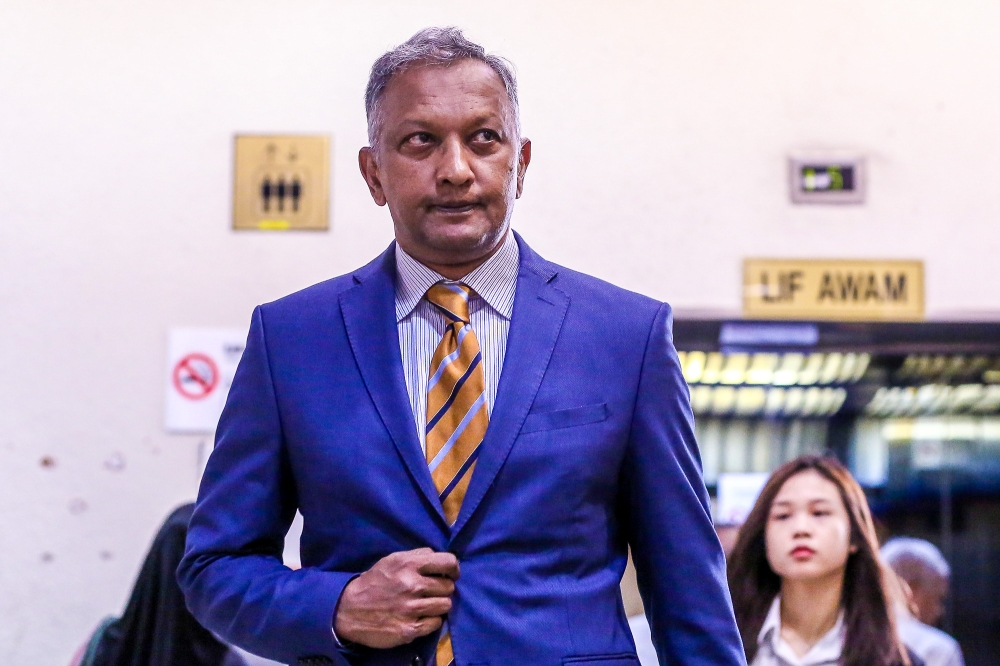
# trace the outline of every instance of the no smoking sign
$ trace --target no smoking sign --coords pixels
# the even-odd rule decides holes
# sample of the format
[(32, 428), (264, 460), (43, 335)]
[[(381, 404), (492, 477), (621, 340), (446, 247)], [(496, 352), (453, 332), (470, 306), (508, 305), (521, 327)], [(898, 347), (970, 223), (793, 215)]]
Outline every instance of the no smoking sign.
[(218, 385), (219, 374), (218, 367), (211, 357), (201, 353), (190, 353), (185, 356), (175, 365), (172, 375), (174, 388), (184, 397), (193, 400), (201, 400), (207, 398)]
[(170, 330), (168, 343), (165, 424), (168, 432), (209, 433), (214, 431), (224, 406), (238, 364), (245, 346), (246, 330), (238, 328), (174, 328)]

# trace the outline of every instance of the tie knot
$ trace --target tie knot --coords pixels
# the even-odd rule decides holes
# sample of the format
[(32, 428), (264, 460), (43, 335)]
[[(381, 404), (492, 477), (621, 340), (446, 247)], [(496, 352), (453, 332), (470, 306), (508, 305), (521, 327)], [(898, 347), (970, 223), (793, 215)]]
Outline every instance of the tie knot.
[(437, 307), (449, 319), (449, 323), (461, 321), (467, 324), (470, 322), (469, 307), (469, 299), (472, 292), (471, 288), (463, 284), (455, 282), (451, 283), (439, 282), (428, 289), (426, 296), (429, 302)]

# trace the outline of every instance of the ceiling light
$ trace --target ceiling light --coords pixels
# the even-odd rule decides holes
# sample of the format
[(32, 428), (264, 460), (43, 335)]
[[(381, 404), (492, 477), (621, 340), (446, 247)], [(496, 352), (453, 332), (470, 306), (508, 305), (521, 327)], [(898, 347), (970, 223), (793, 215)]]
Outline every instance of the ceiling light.
[(736, 413), (742, 415), (752, 415), (759, 414), (763, 409), (766, 403), (767, 393), (764, 388), (758, 387), (742, 387), (738, 389), (736, 399)]
[(820, 373), (818, 383), (823, 384), (830, 384), (836, 381), (840, 373), (841, 366), (843, 359), (843, 354), (839, 353), (829, 353), (826, 357)]
[(744, 383), (746, 373), (749, 363), (749, 355), (745, 353), (734, 353), (727, 356), (721, 376), (721, 383), (728, 385), (739, 385)]
[(712, 352), (707, 355), (705, 366), (701, 378), (701, 382), (707, 384), (717, 384), (719, 381), (724, 359), (723, 355), (718, 352)]
[(729, 386), (719, 386), (714, 389), (711, 404), (711, 410), (713, 414), (719, 415), (729, 413), (733, 409), (736, 398), (736, 389)]
[(808, 386), (818, 382), (824, 359), (824, 355), (819, 353), (814, 353), (809, 355), (805, 363), (805, 367), (800, 371), (797, 381), (798, 384)]
[(783, 386), (790, 386), (796, 383), (799, 371), (804, 361), (805, 357), (802, 353), (790, 353), (783, 355), (778, 369), (774, 372), (772, 381), (774, 385)]
[(784, 411), (784, 415), (796, 415), (801, 411), (804, 400), (804, 389), (798, 387), (794, 387), (787, 390)]
[(778, 354), (768, 353), (754, 354), (748, 371), (746, 375), (746, 384), (763, 385), (771, 384), (774, 374), (774, 370), (778, 365), (780, 358)]
[(697, 384), (701, 379), (705, 364), (706, 358), (706, 354), (701, 351), (692, 351), (686, 353), (686, 358), (682, 363), (684, 379), (690, 384)]

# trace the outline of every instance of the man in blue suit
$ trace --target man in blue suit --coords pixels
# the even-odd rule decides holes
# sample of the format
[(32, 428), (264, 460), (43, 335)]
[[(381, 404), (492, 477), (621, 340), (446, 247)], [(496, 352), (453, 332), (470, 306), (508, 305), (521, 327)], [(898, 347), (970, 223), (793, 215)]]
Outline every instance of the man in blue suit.
[[(662, 663), (736, 666), (745, 662), (726, 587), (723, 555), (711, 523), (684, 380), (672, 345), (670, 307), (547, 262), (510, 230), (510, 217), (531, 157), (531, 143), (520, 137), (516, 85), (509, 66), (451, 29), (427, 29), (374, 64), (366, 95), (370, 145), (359, 153), (361, 170), (377, 205), (389, 205), (397, 241), (366, 267), (257, 308), (190, 526), (186, 555), (178, 573), (190, 609), (207, 628), (250, 651), (284, 662), (303, 664), (637, 666), (634, 647), (618, 588), (631, 545), (654, 641)], [(282, 540), (297, 509), (302, 513), (301, 570), (291, 571), (281, 563)]]

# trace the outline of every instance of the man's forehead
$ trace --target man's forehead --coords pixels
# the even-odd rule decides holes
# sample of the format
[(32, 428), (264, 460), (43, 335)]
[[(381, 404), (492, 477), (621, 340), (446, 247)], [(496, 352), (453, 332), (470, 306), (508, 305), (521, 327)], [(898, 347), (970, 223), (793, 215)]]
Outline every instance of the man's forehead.
[(399, 120), (411, 115), (450, 113), (480, 116), (492, 114), (504, 115), (510, 103), (503, 82), (497, 73), (485, 63), (472, 59), (468, 59), (448, 65), (428, 64), (412, 66), (394, 76), (385, 89), (381, 100), (384, 110)]

